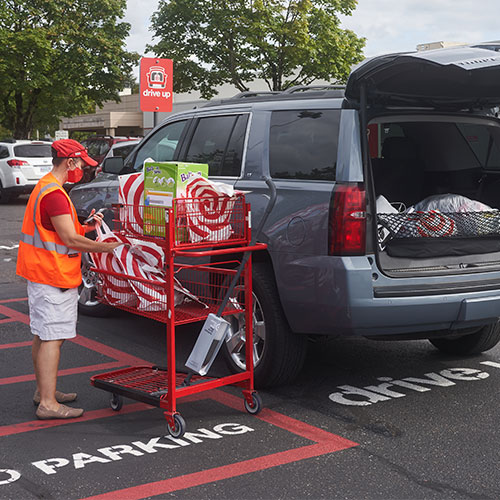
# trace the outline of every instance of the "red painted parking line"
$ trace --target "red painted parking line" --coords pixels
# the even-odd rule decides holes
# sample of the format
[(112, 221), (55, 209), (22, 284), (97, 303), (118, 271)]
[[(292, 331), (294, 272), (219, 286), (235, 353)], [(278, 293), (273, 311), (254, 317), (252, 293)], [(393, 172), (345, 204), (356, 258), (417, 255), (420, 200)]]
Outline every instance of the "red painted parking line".
[[(298, 448), (239, 462), (198, 472), (127, 488), (89, 497), (81, 500), (138, 500), (185, 489), (268, 469), (274, 467), (303, 460), (347, 449), (359, 445), (354, 442), (279, 413), (265, 408), (256, 418), (316, 442), (316, 444), (308, 445)], [(232, 407), (238, 402), (241, 409), (242, 404), (241, 399), (219, 390), (210, 392), (210, 398)]]
[[(121, 362), (124, 365), (139, 365), (150, 364), (149, 362), (132, 355), (126, 353), (85, 337), (78, 336), (67, 340), (81, 346), (99, 353)], [(0, 305), (0, 314), (7, 316), (9, 320), (21, 322), (25, 324), (29, 324), (29, 317), (27, 314), (21, 313), (5, 306)]]
[[(20, 342), (8, 344), (0, 344), (0, 350), (2, 349), (6, 349), (24, 347), (30, 346), (32, 345), (32, 341), (22, 341), (24, 342)], [(1, 324), (3, 322), (1, 321), (0, 321)]]
[(29, 316), (23, 313), (17, 311), (13, 309), (7, 307), (0, 304), (0, 314), (6, 316), (10, 319), (14, 321), (17, 321), (29, 325)]
[[(326, 441), (330, 441), (334, 438), (340, 438), (341, 442), (345, 442), (345, 439), (313, 426), (274, 411), (265, 408), (259, 414), (257, 418), (273, 425), (284, 429), (297, 435), (316, 442)], [(234, 409), (241, 410), (243, 402), (241, 398), (220, 390), (216, 390), (210, 393), (210, 398)]]
[(20, 297), (22, 298), (18, 298), (4, 299), (0, 300), (0, 304), (16, 302), (25, 301), (29, 300), (28, 299), (27, 297)]
[(151, 363), (142, 359), (129, 354), (101, 343), (82, 336), (78, 336), (70, 340), (74, 343), (86, 348), (97, 352), (110, 358), (118, 360), (123, 364), (132, 366), (137, 365), (150, 365)]
[[(137, 500), (181, 490), (243, 475), (298, 461), (323, 455), (342, 450), (331, 445), (325, 444), (317, 444), (282, 452), (207, 470), (160, 481), (89, 497), (81, 500)], [(342, 449), (348, 448), (357, 444), (343, 447)]]
[[(116, 361), (114, 362), (104, 363), (73, 368), (61, 370), (58, 371), (58, 376), (72, 375), (82, 373), (92, 372), (105, 370), (115, 368), (121, 367), (124, 363), (120, 361)], [(17, 376), (4, 378), (0, 379), (0, 386), (5, 385), (24, 382), (31, 381), (35, 380), (35, 374), (28, 374)]]
[[(88, 411), (87, 410), (81, 418), (64, 420), (65, 419), (45, 420), (43, 421), (39, 420), (29, 421), (11, 425), (0, 426), (0, 437), (1, 437), (33, 431), (41, 430), (58, 426), (89, 421), (104, 418), (137, 412), (153, 409), (157, 407), (138, 402), (130, 404), (124, 404), (121, 410), (115, 411), (110, 408)], [(198, 394), (185, 397), (181, 402), (193, 402), (204, 398)]]
[(135, 404), (124, 405), (119, 413), (109, 408), (85, 412), (83, 416), (76, 419), (36, 420), (10, 425), (0, 426), (0, 437), (10, 436), (10, 435), (45, 429), (63, 425), (79, 423), (97, 419), (105, 418), (119, 415), (148, 410), (154, 408), (143, 403), (133, 403)]
[(0, 324), (8, 323), (16, 321), (15, 319), (11, 318), (0, 319)]

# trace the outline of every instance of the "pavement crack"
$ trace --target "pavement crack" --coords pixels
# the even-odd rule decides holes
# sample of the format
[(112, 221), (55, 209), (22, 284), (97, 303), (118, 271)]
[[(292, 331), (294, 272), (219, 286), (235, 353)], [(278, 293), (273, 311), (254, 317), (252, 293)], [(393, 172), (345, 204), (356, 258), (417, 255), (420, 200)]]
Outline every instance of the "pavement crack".
[(380, 455), (374, 453), (366, 449), (363, 450), (363, 451), (381, 462), (395, 472), (405, 477), (410, 481), (422, 487), (441, 493), (445, 493), (449, 494), (451, 492), (459, 494), (472, 500), (497, 500), (500, 496), (500, 491), (492, 491), (480, 494), (471, 492), (461, 488), (437, 481), (424, 479), (413, 473), (404, 467), (395, 463)]

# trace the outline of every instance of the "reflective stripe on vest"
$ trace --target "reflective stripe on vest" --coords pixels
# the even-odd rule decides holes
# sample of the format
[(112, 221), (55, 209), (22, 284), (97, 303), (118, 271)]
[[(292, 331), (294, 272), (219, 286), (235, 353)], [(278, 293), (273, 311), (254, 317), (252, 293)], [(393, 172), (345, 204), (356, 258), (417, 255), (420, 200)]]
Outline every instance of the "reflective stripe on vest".
[(60, 188), (56, 183), (49, 183), (40, 190), (35, 201), (33, 212), (34, 232), (34, 236), (21, 232), (21, 241), (29, 245), (55, 252), (62, 255), (69, 255), (79, 253), (78, 251), (70, 248), (65, 245), (61, 245), (50, 241), (43, 241), (40, 235), (36, 222), (36, 217), (40, 196), (48, 189), (54, 187)]

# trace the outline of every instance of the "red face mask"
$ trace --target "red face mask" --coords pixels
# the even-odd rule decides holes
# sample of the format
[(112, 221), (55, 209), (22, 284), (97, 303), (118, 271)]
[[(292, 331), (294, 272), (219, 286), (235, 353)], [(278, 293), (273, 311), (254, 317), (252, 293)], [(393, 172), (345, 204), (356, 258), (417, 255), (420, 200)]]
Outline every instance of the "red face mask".
[(68, 182), (75, 183), (79, 182), (82, 179), (83, 175), (83, 171), (81, 168), (77, 167), (75, 169), (67, 171), (68, 177)]

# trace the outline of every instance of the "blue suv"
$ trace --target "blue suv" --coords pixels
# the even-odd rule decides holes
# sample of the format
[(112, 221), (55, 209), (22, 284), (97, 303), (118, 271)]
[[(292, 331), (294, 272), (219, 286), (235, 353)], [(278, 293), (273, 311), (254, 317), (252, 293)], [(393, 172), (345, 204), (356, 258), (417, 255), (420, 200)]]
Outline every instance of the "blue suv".
[[(90, 210), (117, 201), (117, 175), (141, 171), (145, 159), (209, 163), (210, 176), (248, 192), (254, 224), (263, 216), (269, 192), (262, 176), (272, 177), (278, 197), (260, 238), (269, 248), (254, 255), (254, 351), (256, 384), (263, 387), (288, 382), (301, 370), (309, 336), (366, 337), (374, 339), (427, 339), (442, 352), (466, 355), (484, 352), (500, 341), (500, 124), (498, 109), (500, 102), (500, 45), (495, 43), (411, 53), (386, 55), (366, 60), (353, 70), (345, 88), (300, 87), (279, 93), (245, 93), (171, 116), (151, 131), (124, 161), (105, 162), (102, 173), (91, 183), (73, 188), (71, 196), (80, 216), (85, 217)], [(236, 371), (244, 368), (244, 318), (235, 317), (223, 351), (229, 366)], [(95, 278), (84, 264), (80, 310), (90, 314), (104, 314), (104, 307), (95, 300)], [(469, 200), (456, 210), (418, 208), (420, 203), (435, 200)]]

